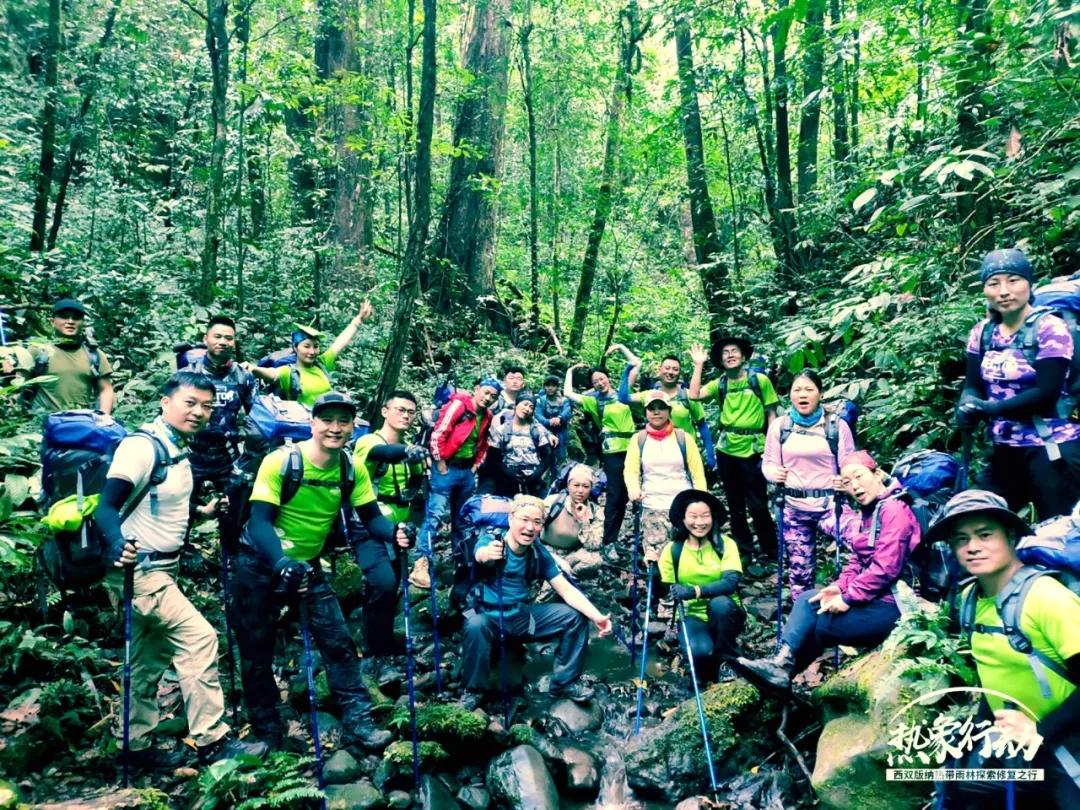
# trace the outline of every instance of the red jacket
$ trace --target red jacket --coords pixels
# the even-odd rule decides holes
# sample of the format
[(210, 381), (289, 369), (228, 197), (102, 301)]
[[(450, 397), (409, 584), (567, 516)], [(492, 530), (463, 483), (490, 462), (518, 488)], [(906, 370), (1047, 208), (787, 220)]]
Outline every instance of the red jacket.
[[(449, 460), (464, 444), (475, 427), (477, 416), (472, 393), (455, 393), (442, 408), (432, 432), (430, 447), (434, 460)], [(481, 417), (475, 452), (474, 465), (482, 464), (486, 454), (488, 445), (488, 430), (493, 416), (489, 409)]]

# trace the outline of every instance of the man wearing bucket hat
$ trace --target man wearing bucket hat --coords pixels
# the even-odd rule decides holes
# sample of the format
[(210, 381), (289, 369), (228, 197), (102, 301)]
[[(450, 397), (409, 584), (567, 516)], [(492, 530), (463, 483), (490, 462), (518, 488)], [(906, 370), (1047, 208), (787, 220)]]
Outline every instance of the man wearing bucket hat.
[(28, 379), (49, 375), (56, 378), (51, 381), (38, 383), (27, 391), (32, 395), (29, 408), (36, 414), (76, 409), (95, 408), (107, 414), (111, 412), (115, 402), (115, 395), (110, 376), (113, 370), (110, 360), (98, 347), (87, 340), (84, 331), (87, 309), (78, 299), (64, 298), (54, 302), (51, 323), (54, 335), (49, 343), (32, 343), (29, 349), (34, 363)]
[(730, 512), (732, 534), (744, 554), (749, 553), (753, 546), (747, 512), (752, 522), (760, 550), (772, 558), (776, 531), (770, 512), (765, 481), (761, 469), (761, 457), (765, 447), (765, 433), (775, 417), (779, 399), (767, 375), (747, 370), (746, 365), (753, 355), (753, 344), (744, 337), (727, 336), (719, 339), (712, 348), (719, 355), (714, 358), (723, 372), (719, 378), (703, 385), (703, 366), (709, 355), (700, 343), (689, 349), (694, 368), (688, 392), (691, 400), (715, 400), (720, 412), (720, 434), (717, 446), (717, 465)]
[(313, 402), (310, 439), (273, 451), (261, 462), (251, 497), (251, 516), (243, 531), (228, 608), (241, 653), (244, 698), (253, 732), (272, 747), (281, 746), (283, 731), (279, 710), (280, 694), (273, 675), (274, 621), (283, 601), (301, 605), (309, 615), (311, 632), (320, 649), (333, 695), (342, 712), (343, 744), (373, 751), (385, 747), (392, 735), (378, 728), (371, 718), (371, 699), (363, 682), (360, 661), (339, 604), (319, 561), (334, 523), (344, 518), (347, 538), (359, 538), (363, 532), (355, 523), (362, 522), (366, 533), (354, 550), (369, 588), (395, 590), (396, 581), (386, 563), (386, 545), (407, 548), (413, 536), (403, 523), (395, 526), (380, 511), (365, 465), (354, 465), (344, 449), (352, 434), (357, 405), (342, 393), (328, 392)]
[(298, 401), (310, 408), (318, 398), (333, 388), (331, 373), (334, 369), (337, 357), (354, 338), (361, 324), (373, 315), (373, 309), (369, 301), (365, 299), (358, 313), (335, 339), (328, 349), (321, 351), (322, 333), (312, 327), (298, 325), (291, 335), (291, 343), (296, 354), (296, 363), (273, 368), (250, 367), (251, 372), (264, 381), (275, 384), (283, 398)]
[[(1025, 566), (1017, 555), (1017, 542), (1031, 531), (1001, 496), (982, 490), (966, 490), (951, 498), (932, 522), (926, 541), (947, 540), (961, 566), (977, 580), (960, 597), (959, 618), (962, 631), (968, 634), (986, 706), (993, 712), (995, 724), (1020, 739), (1038, 733), (1043, 739), (1033, 761), (1008, 766), (1045, 768), (1045, 780), (1029, 793), (1024, 783), (1015, 783), (1025, 800), (1036, 798), (1053, 801), (1052, 807), (1080, 807), (1080, 732), (1080, 598), (1042, 569)], [(951, 784), (947, 793), (955, 799), (944, 806), (966, 808), (970, 793), (981, 793), (982, 806), (987, 806), (986, 791), (1007, 789), (1000, 783), (972, 785)]]

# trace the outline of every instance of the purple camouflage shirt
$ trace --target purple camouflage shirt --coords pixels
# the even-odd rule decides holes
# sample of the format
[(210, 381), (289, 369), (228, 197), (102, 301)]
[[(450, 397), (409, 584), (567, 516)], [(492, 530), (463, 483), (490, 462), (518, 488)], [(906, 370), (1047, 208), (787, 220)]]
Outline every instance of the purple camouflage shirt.
[[(989, 348), (981, 361), (981, 376), (985, 384), (988, 399), (994, 401), (1010, 399), (1035, 384), (1036, 372), (1020, 345), (1015, 345), (1019, 332), (1009, 336), (1002, 335), (1001, 324), (996, 324), (993, 330)], [(1037, 320), (1036, 335), (1038, 347), (1036, 359), (1062, 358), (1071, 361), (1074, 349), (1071, 335), (1065, 322), (1055, 315), (1045, 315)], [(1044, 444), (1033, 423), (998, 417), (992, 421), (991, 434), (994, 443), (1019, 447), (1038, 447)], [(1061, 443), (1080, 439), (1080, 425), (1065, 419), (1047, 418), (1046, 423), (1055, 442)], [(971, 329), (966, 349), (967, 353), (977, 357), (981, 352), (980, 344), (985, 318)]]

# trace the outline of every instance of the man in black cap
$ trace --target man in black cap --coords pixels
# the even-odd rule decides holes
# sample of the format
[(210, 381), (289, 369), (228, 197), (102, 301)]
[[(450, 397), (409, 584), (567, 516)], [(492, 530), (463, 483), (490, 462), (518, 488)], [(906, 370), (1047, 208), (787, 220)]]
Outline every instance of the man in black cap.
[(720, 414), (720, 431), (717, 446), (717, 463), (730, 514), (732, 534), (744, 559), (749, 562), (753, 554), (752, 537), (747, 519), (747, 511), (752, 521), (760, 550), (767, 558), (775, 556), (777, 545), (776, 530), (770, 514), (765, 480), (761, 471), (761, 456), (764, 451), (766, 430), (776, 416), (778, 397), (767, 375), (747, 370), (746, 365), (753, 355), (753, 345), (745, 337), (721, 337), (712, 348), (720, 355), (713, 360), (724, 371), (718, 379), (702, 385), (703, 367), (708, 355), (701, 343), (690, 348), (694, 369), (688, 392), (690, 400), (715, 400)]
[(30, 346), (34, 364), (29, 379), (46, 375), (56, 377), (51, 381), (34, 384), (30, 409), (38, 414), (74, 409), (95, 408), (107, 414), (111, 412), (115, 402), (115, 394), (111, 380), (112, 366), (106, 355), (86, 339), (84, 332), (86, 309), (80, 301), (70, 298), (57, 300), (52, 309), (53, 339), (47, 343), (35, 343)]
[(332, 391), (319, 396), (313, 404), (311, 422), (312, 438), (273, 451), (261, 463), (251, 497), (251, 514), (243, 532), (228, 607), (241, 655), (244, 698), (253, 733), (274, 748), (280, 748), (283, 736), (279, 690), (273, 674), (274, 620), (283, 602), (298, 605), (320, 650), (332, 694), (341, 711), (344, 744), (375, 752), (389, 744), (391, 734), (378, 728), (371, 717), (371, 701), (363, 681), (360, 661), (339, 604), (319, 561), (334, 523), (343, 518), (349, 539), (360, 537), (359, 521), (366, 530), (365, 540), (356, 544), (355, 552), (369, 588), (396, 588), (394, 577), (382, 575), (390, 568), (381, 564), (375, 545), (409, 547), (413, 534), (403, 523), (396, 526), (381, 514), (366, 466), (352, 464), (350, 453), (343, 451), (353, 432), (356, 405), (344, 395)]

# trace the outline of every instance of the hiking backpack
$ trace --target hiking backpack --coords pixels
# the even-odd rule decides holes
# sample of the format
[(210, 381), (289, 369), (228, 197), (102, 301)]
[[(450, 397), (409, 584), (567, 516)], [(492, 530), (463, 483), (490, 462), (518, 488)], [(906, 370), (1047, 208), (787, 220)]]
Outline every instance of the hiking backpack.
[(426, 416), (424, 410), (420, 410), (420, 426), (416, 439), (416, 444), (426, 447), (430, 447), (430, 441), (433, 433), (434, 427), (438, 422), (443, 408), (457, 392), (452, 379), (449, 378), (437, 386), (433, 394), (432, 405), (430, 416)]
[(1037, 566), (1024, 565), (995, 597), (995, 606), (1002, 622), (1001, 626), (985, 625), (975, 622), (978, 584), (974, 582), (964, 591), (959, 611), (960, 628), (970, 642), (973, 633), (985, 633), (1005, 636), (1011, 648), (1026, 657), (1043, 697), (1051, 697), (1051, 689), (1046, 673), (1048, 669), (1067, 681), (1072, 682), (1065, 667), (1035, 648), (1021, 626), (1024, 604), (1032, 586), (1040, 577), (1056, 575), (1057, 571)]
[[(927, 535), (932, 520), (956, 491), (961, 466), (953, 455), (941, 451), (921, 450), (904, 456), (895, 463), (891, 476), (900, 483), (908, 497), (907, 501), (917, 519), (923, 538)], [(959, 577), (959, 566), (948, 542), (942, 539), (930, 544), (920, 543), (912, 553), (910, 558), (919, 594), (930, 601), (938, 601), (948, 593)]]
[[(764, 400), (762, 390), (761, 377), (768, 379), (764, 372), (748, 370), (747, 375), (747, 381), (749, 389), (754, 396), (761, 402), (764, 409)], [(716, 394), (718, 411), (722, 416), (725, 398), (726, 398), (728, 386), (728, 378), (725, 372), (718, 379), (718, 389)], [(721, 429), (724, 429), (721, 423)]]
[[(573, 468), (583, 463), (576, 461), (568, 461), (559, 471), (548, 489), (547, 496), (567, 491), (569, 475)], [(590, 492), (590, 499), (597, 502), (606, 490), (607, 478), (606, 472), (602, 470), (592, 469), (593, 485)]]
[(311, 438), (311, 410), (295, 400), (286, 400), (268, 393), (257, 398), (249, 414), (249, 420), (270, 448), (286, 443), (305, 440)]
[(1059, 580), (1071, 590), (1080, 596), (1080, 504), (1071, 515), (1055, 517), (1040, 523), (1032, 527), (1032, 534), (1020, 540), (1016, 547), (1017, 556), (1025, 565), (1038, 566), (1057, 571)]
[(193, 364), (200, 358), (205, 357), (207, 350), (205, 343), (195, 343), (181, 342), (174, 345), (173, 350), (175, 361), (175, 367), (176, 371), (180, 371)]
[[(286, 366), (290, 367), (288, 399), (299, 400), (302, 393), (302, 388), (298, 363), (298, 358), (295, 350), (290, 348), (276, 351), (264, 356), (258, 361), (257, 365), (262, 368), (274, 369)], [(321, 360), (316, 360), (315, 365), (320, 370), (330, 379), (332, 378), (329, 371)], [(283, 386), (278, 385), (277, 388), (284, 399), (285, 391)]]
[[(72, 501), (78, 513), (82, 515), (84, 498), (100, 494), (106, 482), (107, 474), (117, 447), (127, 436), (141, 436), (150, 441), (154, 451), (154, 463), (147, 483), (131, 494), (121, 511), (121, 521), (126, 520), (147, 495), (151, 496), (151, 509), (156, 511), (156, 487), (165, 480), (170, 466), (186, 458), (186, 454), (171, 459), (163, 440), (143, 428), (131, 433), (109, 416), (89, 409), (53, 413), (45, 419), (42, 446), (42, 511), (61, 505), (63, 501)], [(106, 543), (91, 514), (83, 516), (78, 528), (54, 532), (42, 543), (37, 556), (45, 575), (61, 590), (72, 590), (101, 580), (111, 568), (111, 563), (103, 559)]]

